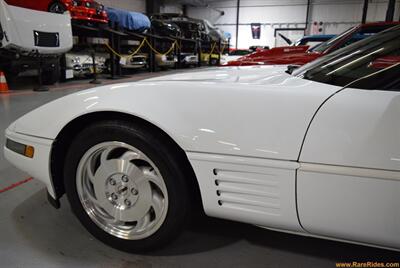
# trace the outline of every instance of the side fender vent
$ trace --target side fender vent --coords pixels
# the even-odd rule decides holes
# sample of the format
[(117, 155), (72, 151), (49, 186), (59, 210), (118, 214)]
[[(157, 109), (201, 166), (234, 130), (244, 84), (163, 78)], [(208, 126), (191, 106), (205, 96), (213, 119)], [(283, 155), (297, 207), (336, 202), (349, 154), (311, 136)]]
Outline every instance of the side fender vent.
[(214, 176), (215, 190), (219, 206), (226, 208), (228, 208), (250, 212), (255, 212), (273, 215), (280, 215), (281, 207), (281, 202), (280, 187), (277, 174), (268, 174), (248, 172), (237, 171), (218, 169), (214, 169), (213, 172)]

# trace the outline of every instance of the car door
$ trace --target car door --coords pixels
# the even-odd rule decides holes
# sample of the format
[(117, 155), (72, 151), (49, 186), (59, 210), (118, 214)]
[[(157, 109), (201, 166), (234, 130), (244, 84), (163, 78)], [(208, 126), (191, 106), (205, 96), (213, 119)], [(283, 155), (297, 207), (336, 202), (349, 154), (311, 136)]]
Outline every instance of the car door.
[[(393, 63), (389, 70), (370, 77), (357, 86), (344, 89), (329, 99), (320, 109), (311, 123), (305, 139), (299, 160), (301, 165), (297, 173), (297, 196), (299, 219), (302, 226), (307, 232), (317, 235), (391, 247), (400, 247), (400, 111), (399, 62)], [(380, 68), (381, 58), (369, 63), (368, 68)]]

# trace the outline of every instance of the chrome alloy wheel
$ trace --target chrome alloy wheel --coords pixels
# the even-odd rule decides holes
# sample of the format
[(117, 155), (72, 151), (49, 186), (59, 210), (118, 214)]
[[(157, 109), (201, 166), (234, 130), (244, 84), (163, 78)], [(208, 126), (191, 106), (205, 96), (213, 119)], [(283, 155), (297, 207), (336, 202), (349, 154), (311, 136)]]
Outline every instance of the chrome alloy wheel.
[(112, 141), (99, 144), (91, 148), (84, 154), (79, 163), (76, 176), (76, 185), (81, 204), (88, 215), (98, 226), (108, 233), (121, 239), (134, 240), (143, 239), (150, 236), (158, 230), (166, 218), (168, 206), (168, 195), (165, 183), (157, 167), (146, 155), (136, 148), (125, 143)]

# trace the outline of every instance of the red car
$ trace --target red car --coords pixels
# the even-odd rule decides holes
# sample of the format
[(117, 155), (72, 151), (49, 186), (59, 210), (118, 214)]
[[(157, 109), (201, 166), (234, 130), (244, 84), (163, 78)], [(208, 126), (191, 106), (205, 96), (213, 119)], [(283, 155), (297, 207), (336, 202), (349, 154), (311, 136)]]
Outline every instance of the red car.
[(34, 1), (30, 0), (5, 0), (8, 4), (25, 8), (56, 13), (64, 13), (65, 11), (69, 11), (73, 20), (85, 21), (89, 22), (98, 23), (108, 23), (108, 17), (103, 5), (100, 4), (93, 0), (38, 0)]
[(274, 48), (269, 50), (264, 50), (242, 57), (237, 60), (228, 62), (225, 66), (237, 66), (260, 65), (303, 65), (338, 49), (387, 29), (399, 24), (400, 22), (378, 22), (374, 23), (370, 23), (358, 25), (351, 28), (339, 35), (310, 49), (308, 46), (301, 46), (295, 47), (291, 46)]

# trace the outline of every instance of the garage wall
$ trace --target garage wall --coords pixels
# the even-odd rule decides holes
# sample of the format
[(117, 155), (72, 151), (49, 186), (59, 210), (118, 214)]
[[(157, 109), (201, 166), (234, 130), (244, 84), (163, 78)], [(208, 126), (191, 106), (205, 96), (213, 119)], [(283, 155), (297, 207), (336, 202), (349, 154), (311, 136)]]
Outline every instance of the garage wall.
[(99, 2), (106, 6), (117, 8), (126, 9), (126, 10), (140, 12), (145, 13), (146, 11), (146, 1), (144, 0), (98, 0), (98, 2)]
[(162, 13), (182, 13), (182, 7), (181, 5), (171, 4), (165, 4), (161, 6), (160, 11)]
[[(274, 47), (277, 41), (274, 36), (274, 30), (278, 28), (304, 28), (306, 18), (307, 0), (241, 0), (239, 20), (239, 37), (238, 48), (246, 48), (252, 45), (260, 45)], [(310, 22), (323, 22), (322, 33), (331, 34), (337, 34), (360, 22), (362, 16), (363, 0), (339, 0), (335, 1), (327, 0), (312, 0), (310, 11)], [(196, 18), (203, 18), (207, 19), (223, 30), (232, 33), (231, 45), (236, 43), (236, 0), (219, 0), (208, 2), (209, 7), (188, 7), (187, 10), (189, 16)], [(370, 0), (367, 21), (383, 21), (385, 18), (388, 0)], [(250, 23), (262, 23), (260, 40), (252, 39), (251, 32)], [(396, 4), (395, 20), (399, 18), (400, 2)], [(294, 39), (299, 32), (288, 33)], [(217, 10), (225, 11), (225, 15), (222, 16)]]

